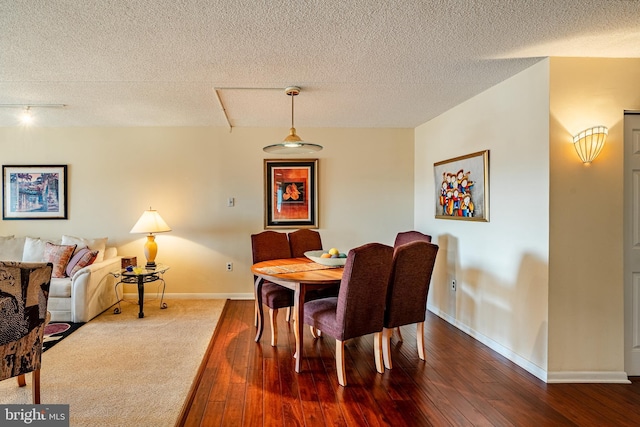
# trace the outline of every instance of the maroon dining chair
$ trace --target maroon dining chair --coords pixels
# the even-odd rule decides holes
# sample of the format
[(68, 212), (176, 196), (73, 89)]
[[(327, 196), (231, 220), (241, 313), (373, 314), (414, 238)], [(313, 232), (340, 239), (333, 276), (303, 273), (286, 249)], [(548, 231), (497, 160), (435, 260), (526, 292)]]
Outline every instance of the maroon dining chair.
[(409, 243), (415, 241), (420, 241), (431, 242), (433, 238), (429, 235), (424, 234), (420, 232), (411, 230), (413, 231), (398, 232), (394, 244), (394, 248), (395, 248), (403, 244)]
[(305, 302), (304, 311), (304, 322), (309, 325), (336, 339), (336, 365), (338, 381), (341, 386), (346, 386), (344, 344), (346, 340), (373, 333), (374, 337), (376, 372), (383, 373), (381, 346), (385, 301), (392, 266), (393, 248), (379, 243), (369, 243), (349, 251), (337, 297), (331, 297)]
[(416, 241), (395, 247), (393, 258), (393, 266), (387, 291), (386, 304), (384, 315), (384, 327), (382, 337), (382, 351), (384, 364), (387, 369), (392, 369), (392, 365), (390, 345), (390, 339), (394, 328), (415, 323), (418, 327), (416, 332), (418, 354), (421, 360), (425, 360), (424, 349), (424, 323), (426, 316), (426, 307), (429, 288), (438, 250), (437, 245), (423, 241)]
[(289, 243), (292, 257), (296, 258), (305, 256), (304, 253), (308, 251), (317, 250), (323, 250), (322, 242), (320, 234), (316, 231), (308, 229), (300, 229), (288, 234)]
[[(273, 231), (264, 231), (260, 233), (251, 235), (252, 253), (254, 263), (276, 259), (282, 259), (291, 258), (291, 252), (288, 239), (287, 234)], [(294, 292), (277, 284), (267, 281), (263, 281), (261, 288), (261, 294), (262, 304), (266, 305), (269, 309), (269, 315), (271, 326), (271, 346), (277, 346), (277, 315), (279, 309), (292, 307), (294, 303)], [(256, 295), (256, 326), (263, 329), (263, 324), (258, 325), (257, 322), (258, 299)], [(261, 336), (263, 330), (259, 330), (257, 337)], [(291, 316), (287, 315), (287, 322)], [(254, 280), (258, 279), (254, 275)]]

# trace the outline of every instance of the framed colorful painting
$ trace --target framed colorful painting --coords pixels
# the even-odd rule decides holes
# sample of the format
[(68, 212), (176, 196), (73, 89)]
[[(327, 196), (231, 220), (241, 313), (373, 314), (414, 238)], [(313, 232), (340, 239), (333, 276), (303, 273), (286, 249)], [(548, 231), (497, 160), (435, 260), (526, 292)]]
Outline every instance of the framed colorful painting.
[(436, 218), (489, 222), (489, 150), (482, 151), (434, 163), (434, 170)]
[(49, 165), (19, 166), (3, 165), (3, 219), (7, 220), (18, 219), (67, 219), (67, 165)]
[(318, 178), (318, 159), (302, 160), (276, 160), (268, 159), (264, 161), (265, 185), (265, 228), (318, 228), (318, 193), (317, 188)]

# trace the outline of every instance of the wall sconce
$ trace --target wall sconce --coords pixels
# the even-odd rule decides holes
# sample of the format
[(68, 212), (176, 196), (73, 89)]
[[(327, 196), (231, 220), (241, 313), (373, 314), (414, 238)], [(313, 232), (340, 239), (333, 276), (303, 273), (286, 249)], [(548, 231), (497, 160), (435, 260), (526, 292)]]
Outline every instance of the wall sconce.
[(585, 130), (574, 136), (573, 141), (576, 151), (583, 163), (590, 164), (600, 153), (605, 143), (608, 133), (608, 128), (604, 126), (597, 126)]

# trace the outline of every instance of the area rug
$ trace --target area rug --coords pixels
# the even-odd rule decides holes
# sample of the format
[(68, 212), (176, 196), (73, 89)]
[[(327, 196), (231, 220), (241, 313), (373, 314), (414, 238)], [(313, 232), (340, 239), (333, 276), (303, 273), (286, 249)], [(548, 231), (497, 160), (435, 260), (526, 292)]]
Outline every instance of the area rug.
[[(41, 398), (43, 404), (70, 404), (70, 426), (174, 426), (179, 415), (225, 304), (225, 300), (177, 300), (167, 300), (168, 308), (162, 310), (155, 304), (145, 305), (145, 317), (139, 320), (137, 304), (123, 304), (121, 315), (109, 310), (87, 323), (42, 355)], [(31, 404), (31, 377), (27, 375), (27, 387), (18, 387), (14, 378), (0, 382), (0, 404)]]
[(47, 324), (45, 328), (43, 344), (43, 351), (46, 351), (51, 348), (65, 338), (82, 326), (85, 323), (59, 322), (52, 322)]

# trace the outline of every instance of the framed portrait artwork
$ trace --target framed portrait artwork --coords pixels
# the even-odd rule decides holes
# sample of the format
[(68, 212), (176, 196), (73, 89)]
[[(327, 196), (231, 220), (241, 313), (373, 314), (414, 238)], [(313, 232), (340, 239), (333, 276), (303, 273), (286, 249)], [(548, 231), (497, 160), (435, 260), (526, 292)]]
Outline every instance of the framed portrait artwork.
[(434, 170), (436, 218), (489, 222), (489, 149), (474, 153), (434, 163)]
[(268, 159), (264, 161), (265, 185), (264, 193), (265, 197), (265, 228), (318, 228), (318, 159), (300, 160), (276, 160)]
[(20, 219), (67, 219), (67, 165), (47, 165), (21, 166), (3, 165), (3, 219), (7, 220)]

